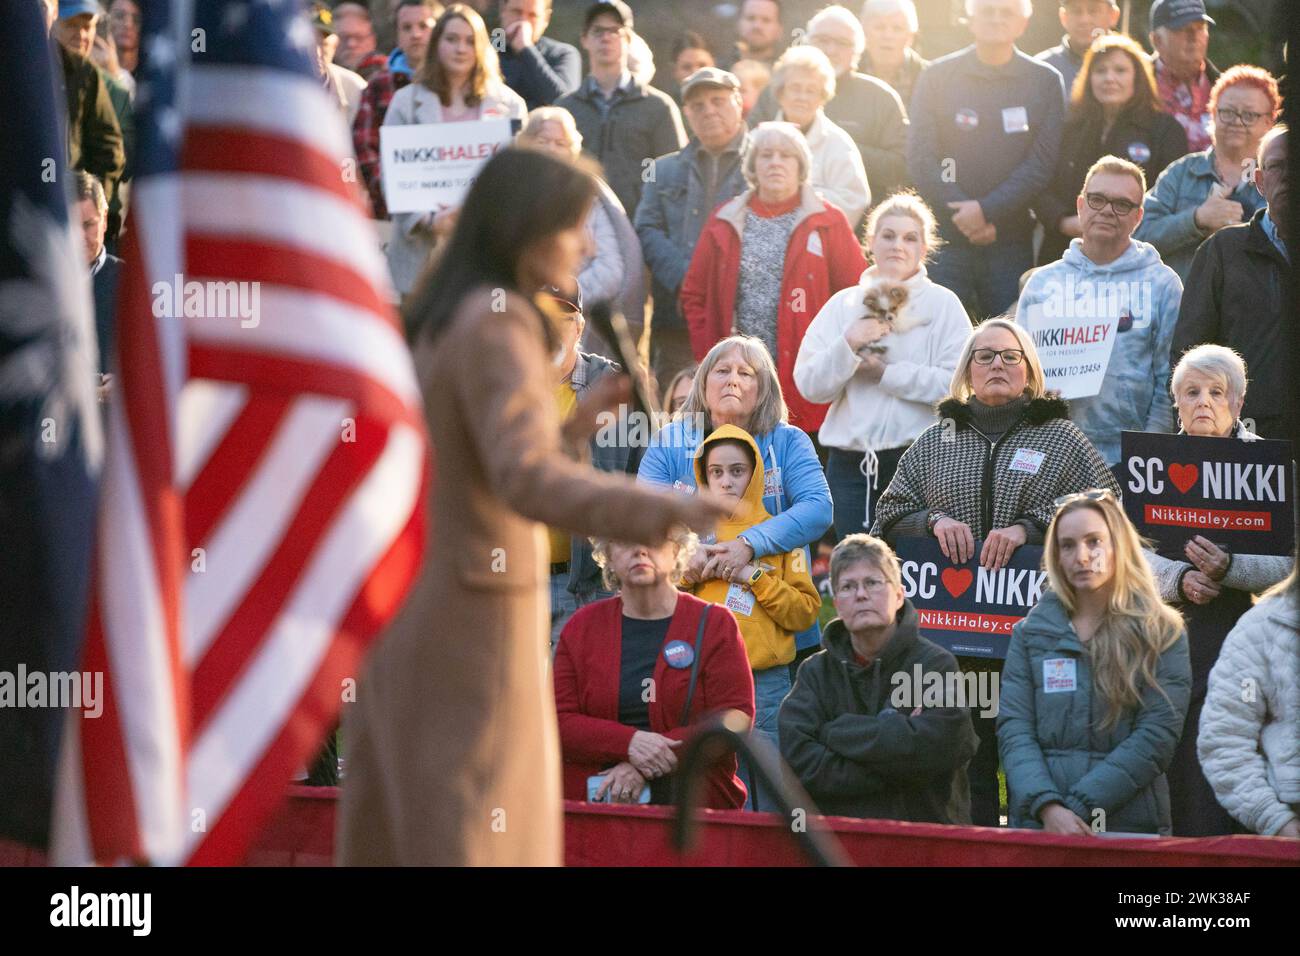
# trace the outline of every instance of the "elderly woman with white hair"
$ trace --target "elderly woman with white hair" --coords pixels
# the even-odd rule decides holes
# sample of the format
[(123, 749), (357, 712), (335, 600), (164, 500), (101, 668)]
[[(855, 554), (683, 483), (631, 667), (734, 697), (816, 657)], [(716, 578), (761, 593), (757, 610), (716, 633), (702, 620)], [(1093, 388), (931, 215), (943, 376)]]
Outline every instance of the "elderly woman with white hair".
[[(636, 336), (643, 324), (646, 293), (641, 244), (618, 197), (603, 179), (597, 179), (599, 190), (586, 224), (592, 243), (591, 253), (586, 257), (577, 276), (577, 281), (585, 309), (599, 303), (608, 303), (622, 311)], [(562, 107), (544, 106), (531, 110), (515, 141), (520, 146), (540, 149), (567, 160), (576, 160), (581, 152), (583, 138), (570, 112)], [(585, 339), (584, 348), (592, 347), (592, 339)]]
[(814, 159), (801, 131), (791, 123), (769, 122), (752, 130), (741, 163), (749, 189), (716, 209), (703, 228), (680, 292), (680, 303), (696, 358), (700, 359), (718, 342), (737, 332), (760, 339), (774, 358), (792, 423), (811, 433), (820, 427), (828, 406), (806, 402), (794, 387), (793, 370), (799, 346), (812, 319), (833, 294), (856, 283), (866, 266), (865, 256), (843, 211), (818, 194), (809, 180)]
[(809, 178), (814, 188), (826, 199), (842, 209), (855, 231), (871, 201), (871, 190), (860, 150), (850, 134), (827, 116), (824, 108), (836, 94), (837, 84), (835, 72), (827, 56), (813, 46), (797, 46), (789, 49), (776, 62), (769, 88), (779, 109), (775, 119), (794, 124), (804, 136), (812, 156)]
[[(998, 317), (986, 321), (971, 332), (955, 366), (948, 397), (938, 405), (939, 421), (927, 428), (902, 455), (891, 483), (878, 500), (871, 534), (885, 538), (894, 548), (899, 537), (934, 537), (945, 556), (958, 566), (978, 557), (980, 566), (993, 571), (1004, 567), (1021, 544), (1042, 544), (1061, 497), (1096, 488), (1108, 489), (1117, 499), (1121, 491), (1103, 459), (1079, 428), (1069, 421), (1067, 403), (1046, 393), (1043, 371), (1032, 340), (1011, 318)], [(982, 743), (970, 766), (972, 818), (975, 825), (998, 826), (997, 744), (993, 719), (972, 715)], [(1000, 669), (1000, 662), (959, 657), (965, 670)]]
[[(672, 800), (680, 746), (709, 714), (732, 709), (754, 717), (754, 688), (744, 643), (734, 616), (676, 587), (697, 544), (694, 534), (684, 533), (655, 546), (594, 539), (594, 555), (603, 570), (606, 587), (619, 592), (616, 596), (584, 606), (565, 624), (556, 653), (553, 672), (566, 799), (619, 803), (668, 803)], [(719, 809), (739, 809), (746, 797), (734, 754), (725, 754), (706, 772), (703, 806)]]
[(861, 20), (865, 37), (865, 53), (862, 63), (862, 72), (877, 78), (891, 86), (900, 96), (905, 104), (909, 104), (918, 76), (930, 64), (915, 51), (914, 42), (919, 29), (917, 9), (913, 0), (866, 0), (862, 7)]
[[(1184, 732), (1169, 771), (1173, 831), (1176, 836), (1209, 836), (1241, 832), (1231, 816), (1221, 807), (1201, 769), (1196, 752), (1197, 729), (1211, 671), (1229, 632), (1253, 603), (1253, 597), (1285, 579), (1292, 567), (1292, 557), (1232, 553), (1203, 535), (1192, 536), (1179, 556), (1147, 552), (1164, 600), (1182, 605), (1190, 642), (1193, 684)], [(1247, 368), (1239, 354), (1221, 345), (1203, 344), (1186, 351), (1173, 370), (1171, 386), (1182, 434), (1252, 441), (1260, 438), (1239, 418), (1247, 387)]]
[[(850, 136), (856, 145), (866, 169), (870, 195), (878, 198), (889, 194), (908, 181), (906, 158), (907, 124), (905, 101), (885, 82), (857, 70), (866, 45), (863, 29), (857, 17), (844, 6), (833, 5), (821, 9), (808, 21), (803, 49), (819, 49), (830, 63), (834, 76), (833, 85), (823, 108), (826, 117)], [(774, 119), (784, 107), (779, 103), (776, 89), (768, 87), (748, 115), (750, 125)], [(784, 119), (795, 121), (788, 111)]]

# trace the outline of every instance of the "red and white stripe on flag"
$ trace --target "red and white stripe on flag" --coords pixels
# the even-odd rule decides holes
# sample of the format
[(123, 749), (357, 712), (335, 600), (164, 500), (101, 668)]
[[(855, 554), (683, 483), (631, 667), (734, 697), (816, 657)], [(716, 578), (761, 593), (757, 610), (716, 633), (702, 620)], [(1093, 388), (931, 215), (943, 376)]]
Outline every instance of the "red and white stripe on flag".
[[(387, 272), (355, 185), (344, 176), (351, 145), (342, 119), (314, 78), (247, 66), (195, 65), (179, 172), (143, 178), (133, 193), (133, 224), (119, 306), (119, 366), (108, 414), (110, 446), (103, 484), (85, 668), (104, 671), (105, 707), (97, 720), (74, 714), (62, 756), (54, 819), (53, 858), (61, 863), (144, 861), (160, 864), (238, 864), (279, 801), (294, 771), (308, 761), (336, 719), (348, 678), (356, 678), (363, 649), (397, 610), (419, 569), (425, 538), (423, 499), (430, 460), (419, 389), (390, 301)], [(168, 315), (178, 283), (245, 291), (245, 304), (257, 297), (256, 316)]]

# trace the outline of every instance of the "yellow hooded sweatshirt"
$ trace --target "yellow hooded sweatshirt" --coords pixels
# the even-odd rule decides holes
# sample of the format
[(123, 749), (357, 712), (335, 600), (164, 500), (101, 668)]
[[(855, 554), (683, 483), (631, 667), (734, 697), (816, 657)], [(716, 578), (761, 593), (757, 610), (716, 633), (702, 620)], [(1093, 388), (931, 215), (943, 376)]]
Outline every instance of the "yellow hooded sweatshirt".
[[(785, 554), (756, 557), (752, 563), (763, 571), (753, 585), (737, 585), (718, 579), (701, 582), (693, 591), (701, 599), (728, 607), (738, 622), (747, 650), (751, 668), (756, 671), (791, 662), (795, 656), (794, 634), (810, 627), (817, 618), (822, 598), (811, 580), (803, 548)], [(705, 463), (710, 445), (723, 438), (745, 441), (754, 456), (755, 468), (742, 499), (731, 517), (719, 523), (716, 534), (717, 542), (731, 541), (746, 530), (772, 517), (763, 505), (764, 469), (762, 455), (750, 434), (734, 425), (723, 425), (711, 433), (705, 441), (695, 462), (697, 486), (702, 489), (708, 487)]]

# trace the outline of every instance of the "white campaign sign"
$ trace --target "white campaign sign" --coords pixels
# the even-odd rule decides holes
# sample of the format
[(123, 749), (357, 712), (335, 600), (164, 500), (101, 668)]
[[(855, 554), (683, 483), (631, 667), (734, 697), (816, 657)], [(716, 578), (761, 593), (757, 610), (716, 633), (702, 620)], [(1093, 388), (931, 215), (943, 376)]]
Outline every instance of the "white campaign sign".
[(476, 121), (409, 125), (385, 125), (380, 128), (381, 169), (386, 203), (390, 212), (432, 212), (443, 206), (455, 206), (461, 203), (482, 166), (513, 139), (512, 122), (508, 118)]
[(1017, 318), (1033, 339), (1043, 368), (1046, 388), (1059, 391), (1064, 399), (1093, 397), (1099, 394), (1117, 334), (1118, 316), (1083, 315), (1072, 309), (1064, 310), (1045, 308), (1044, 303), (1031, 303)]

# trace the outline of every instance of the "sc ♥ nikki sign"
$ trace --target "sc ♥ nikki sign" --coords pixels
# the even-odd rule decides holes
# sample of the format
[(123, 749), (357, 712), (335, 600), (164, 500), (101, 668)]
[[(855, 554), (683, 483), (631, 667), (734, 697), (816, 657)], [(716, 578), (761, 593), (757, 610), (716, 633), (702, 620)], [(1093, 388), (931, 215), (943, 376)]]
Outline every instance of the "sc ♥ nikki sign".
[(900, 538), (896, 545), (904, 592), (917, 611), (921, 635), (958, 655), (995, 658), (1005, 658), (1012, 626), (1024, 617), (1042, 596), (1047, 576), (1041, 568), (1042, 547), (1033, 546), (1018, 547), (1007, 567), (994, 571), (978, 567), (978, 553), (981, 542), (977, 543), (977, 557), (961, 566), (955, 566), (943, 554), (936, 540), (928, 538)]
[(1290, 441), (1264, 440), (1244, 441), (1238, 438), (1125, 432), (1121, 436), (1121, 462), (1118, 469), (1126, 512), (1141, 534), (1154, 540), (1162, 554), (1182, 559), (1185, 542), (1198, 534), (1236, 553), (1290, 555), (1294, 547), (1294, 469)]

